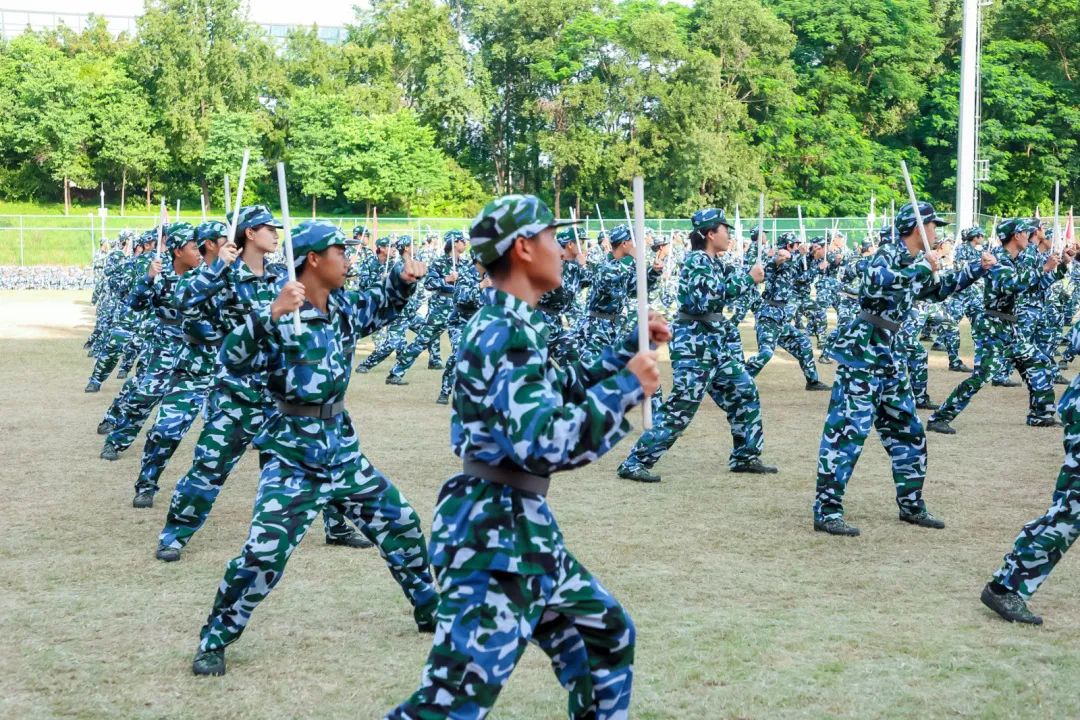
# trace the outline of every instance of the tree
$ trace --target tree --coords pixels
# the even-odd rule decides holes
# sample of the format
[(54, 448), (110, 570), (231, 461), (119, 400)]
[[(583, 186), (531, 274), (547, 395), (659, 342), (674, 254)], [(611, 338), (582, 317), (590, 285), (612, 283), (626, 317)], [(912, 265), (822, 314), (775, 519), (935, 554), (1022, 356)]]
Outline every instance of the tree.
[(288, 130), (287, 140), (289, 169), (292, 187), (299, 188), (304, 195), (310, 197), (313, 217), (317, 210), (317, 198), (336, 198), (340, 187), (339, 180), (344, 174), (342, 170), (346, 149), (343, 142), (342, 122), (352, 111), (346, 99), (340, 95), (328, 94), (313, 88), (300, 88), (290, 99), (285, 112)]

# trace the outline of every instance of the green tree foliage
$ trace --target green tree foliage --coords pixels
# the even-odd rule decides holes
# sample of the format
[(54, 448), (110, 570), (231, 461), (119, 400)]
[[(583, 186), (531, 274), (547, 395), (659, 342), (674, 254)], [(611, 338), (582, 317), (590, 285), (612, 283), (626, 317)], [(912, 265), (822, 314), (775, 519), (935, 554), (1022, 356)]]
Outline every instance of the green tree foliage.
[[(646, 175), (649, 212), (683, 216), (705, 205), (755, 207), (759, 191), (767, 193), (770, 213), (864, 214), (871, 193), (882, 203), (905, 198), (896, 169), (906, 158), (919, 188), (945, 209), (953, 206), (961, 0), (697, 0), (690, 5), (648, 0), (375, 0), (358, 13), (340, 46), (324, 43), (317, 28), (294, 28), (283, 42), (273, 42), (245, 17), (244, 0), (148, 0), (135, 37), (111, 35), (103, 21), (92, 19), (82, 32), (28, 33), (0, 45), (0, 193), (13, 198), (54, 199), (66, 194), (69, 181), (86, 198), (101, 181), (109, 188), (138, 183), (176, 197), (202, 190), (219, 203), (223, 174), (235, 175), (245, 146), (253, 151), (246, 198), (274, 200), (273, 162), (286, 160), (298, 207), (354, 212), (472, 214), (492, 192), (534, 192), (550, 200), (561, 215), (571, 206), (588, 215), (597, 202), (608, 217), (618, 217), (633, 174)], [(981, 154), (990, 160), (991, 176), (981, 187), (983, 208), (993, 213), (1027, 212), (1039, 202), (1046, 213), (1054, 179), (1061, 179), (1067, 201), (1080, 187), (1080, 0), (1000, 0), (984, 10)]]

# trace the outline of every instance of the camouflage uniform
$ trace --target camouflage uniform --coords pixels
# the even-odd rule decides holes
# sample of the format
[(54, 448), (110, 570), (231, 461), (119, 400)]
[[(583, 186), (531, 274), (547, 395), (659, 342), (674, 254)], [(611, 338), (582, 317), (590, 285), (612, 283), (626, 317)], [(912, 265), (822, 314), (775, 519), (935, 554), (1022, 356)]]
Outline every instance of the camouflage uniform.
[[(537, 308), (543, 315), (548, 324), (549, 333), (550, 353), (552, 359), (559, 363), (572, 362), (581, 357), (581, 342), (580, 329), (573, 316), (577, 298), (583, 289), (591, 284), (588, 268), (580, 264), (577, 259), (563, 260), (561, 286), (544, 294), (539, 300)], [(562, 247), (579, 241), (573, 230), (565, 230), (559, 233), (558, 241)]]
[[(196, 445), (190, 470), (176, 483), (164, 527), (159, 535), (158, 548), (183, 549), (205, 522), (224, 483), (264, 424), (277, 414), (274, 402), (267, 389), (266, 357), (262, 356), (245, 364), (243, 374), (235, 372), (226, 364), (218, 364), (216, 376), (207, 403), (206, 419)], [(231, 266), (220, 260), (199, 269), (190, 281), (181, 286), (176, 302), (179, 307), (213, 324), (217, 336), (224, 337), (250, 315), (272, 302), (284, 282), (285, 268), (265, 265), (263, 275), (257, 275), (238, 257)], [(353, 532), (343, 518), (343, 507), (332, 502), (324, 511), (324, 529), (327, 540), (351, 536)], [(263, 224), (277, 227), (277, 222), (264, 206), (247, 206), (241, 209), (237, 232)]]
[[(376, 543), (391, 572), (414, 607), (414, 617), (421, 628), (429, 627), (437, 598), (431, 575), (419, 517), (393, 484), (371, 465), (360, 449), (358, 437), (344, 402), (356, 340), (392, 320), (414, 288), (393, 274), (381, 287), (362, 292), (335, 290), (329, 295), (326, 314), (308, 302), (299, 310), (304, 330), (296, 335), (289, 317), (273, 321), (268, 303), (253, 311), (225, 340), (220, 354), (227, 370), (235, 376), (267, 375), (267, 387), (279, 410), (269, 417), (254, 442), (264, 460), (248, 538), (241, 552), (229, 562), (208, 618), (200, 633), (200, 652), (219, 650), (240, 638), (255, 608), (281, 579), (286, 563), (321, 508), (335, 500), (369, 539)], [(332, 224), (315, 221), (301, 224), (294, 236), (295, 253), (300, 258), (346, 240)]]
[[(843, 327), (830, 353), (839, 364), (819, 449), (816, 496), (813, 510), (815, 528), (835, 533), (834, 523), (843, 524), (843, 495), (871, 427), (875, 427), (890, 458), (901, 519), (920, 524), (934, 519), (926, 513), (922, 492), (926, 469), (926, 442), (923, 427), (917, 413), (904, 358), (897, 352), (895, 335), (917, 299), (943, 299), (967, 286), (983, 274), (977, 261), (934, 281), (929, 263), (921, 253), (913, 257), (900, 240), (881, 245), (862, 273), (860, 292), (860, 312), (852, 322)], [(898, 235), (915, 228), (914, 212), (909, 204), (899, 210), (896, 220)], [(927, 203), (919, 204), (923, 221), (944, 224)], [(838, 534), (858, 534), (848, 526)]]
[(454, 286), (454, 308), (447, 326), (451, 347), (451, 355), (443, 371), (438, 402), (448, 399), (453, 387), (459, 356), (461, 334), (466, 324), (480, 307), (480, 283), (483, 278), (473, 262), (459, 262), (459, 277)]
[[(146, 312), (142, 311), (137, 312), (129, 309), (127, 300), (139, 278), (145, 275), (150, 259), (149, 255), (144, 252), (124, 259), (120, 265), (115, 268), (110, 282), (115, 298), (113, 317), (107, 339), (96, 355), (96, 360), (86, 390), (94, 393), (109, 376), (129, 347), (138, 347), (136, 337), (141, 328)], [(152, 241), (150, 235), (144, 235), (140, 248), (149, 247)]]
[[(644, 399), (639, 381), (624, 367), (637, 348), (633, 336), (609, 346), (592, 362), (559, 368), (549, 360), (546, 322), (541, 314), (516, 297), (494, 289), (483, 290), (483, 306), (470, 321), (461, 340), (459, 371), (454, 390), (451, 442), (455, 453), (465, 461), (465, 472), (451, 477), (441, 490), (432, 527), (431, 554), (440, 587), (436, 634), (418, 691), (386, 716), (393, 719), (478, 718), (486, 716), (530, 640), (549, 655), (558, 680), (569, 691), (569, 718), (623, 719), (629, 714), (636, 630), (623, 607), (569, 552), (545, 496), (550, 474), (579, 467), (602, 456), (631, 430), (625, 414)], [(490, 203), (475, 221), (471, 233), (474, 251), (481, 263), (491, 263), (518, 236), (535, 234), (556, 223), (549, 210), (534, 196), (510, 196)]]
[[(780, 263), (775, 258), (765, 264), (765, 289), (762, 296), (762, 305), (756, 316), (756, 330), (758, 353), (747, 360), (746, 367), (752, 376), (756, 377), (773, 356), (777, 344), (797, 358), (808, 386), (820, 383), (814, 359), (811, 344), (806, 332), (795, 327), (794, 321), (796, 300), (795, 293), (795, 282), (813, 272), (803, 265), (799, 255), (795, 254), (790, 260)], [(797, 241), (792, 233), (784, 233), (777, 244), (782, 250)]]
[(454, 243), (463, 242), (464, 238), (461, 232), (454, 230), (446, 233), (444, 248), (446, 251), (444, 255), (434, 258), (428, 269), (428, 273), (424, 281), (424, 286), (429, 292), (427, 317), (414, 339), (398, 357), (387, 381), (392, 383), (391, 378), (402, 379), (420, 354), (426, 349), (439, 345), (442, 334), (446, 329), (454, 308), (454, 283), (446, 280), (460, 266), (468, 264), (468, 260), (455, 262), (452, 252)]
[[(627, 477), (638, 468), (652, 468), (682, 434), (694, 416), (706, 392), (726, 414), (731, 430), (733, 447), (728, 461), (729, 467), (748, 466), (758, 461), (763, 449), (763, 435), (758, 392), (755, 382), (745, 368), (740, 351), (733, 352), (728, 342), (730, 324), (722, 314), (726, 302), (745, 293), (754, 283), (750, 275), (735, 263), (727, 264), (703, 251), (691, 251), (684, 263), (679, 275), (678, 311), (672, 324), (673, 338), (669, 346), (673, 373), (673, 388), (650, 429), (643, 434), (620, 469), (620, 475)], [(709, 229), (727, 223), (722, 212), (707, 210), (694, 214), (695, 229)]]
[[(1027, 600), (1033, 595), (1080, 534), (1080, 376), (1077, 376), (1063, 394), (1057, 407), (1065, 427), (1063, 435), (1064, 459), (1059, 472), (1049, 508), (1045, 514), (1024, 526), (1002, 565), (993, 575), (993, 582)], [(1070, 335), (1069, 346), (1075, 353), (1080, 345), (1080, 335), (1075, 328)]]
[[(414, 292), (405, 307), (384, 330), (385, 334), (368, 357), (357, 365), (356, 373), (366, 373), (394, 353), (400, 358), (407, 345), (406, 331), (418, 313), (421, 296), (419, 292)], [(403, 262), (399, 259), (407, 248), (411, 248), (411, 239), (406, 235), (393, 242), (399, 258), (391, 263), (389, 258), (381, 266), (382, 278), (392, 273), (400, 273)], [(432, 357), (429, 353), (429, 363)], [(386, 263), (390, 263), (389, 269)]]
[[(1029, 388), (1029, 408), (1027, 424), (1040, 426), (1053, 423), (1054, 407), (1053, 376), (1046, 359), (1021, 333), (1016, 323), (1015, 304), (1018, 296), (1032, 288), (1045, 287), (1064, 276), (1066, 267), (1062, 264), (1053, 273), (1047, 273), (1019, 259), (1015, 259), (1001, 246), (992, 251), (998, 263), (987, 276), (984, 293), (985, 310), (979, 321), (979, 331), (984, 340), (984, 347), (974, 373), (959, 384), (941, 407), (930, 418), (931, 425), (937, 422), (948, 424), (964, 409), (979, 390), (988, 382), (1002, 361), (1007, 358), (1017, 365)], [(1008, 227), (1026, 227), (1021, 224)]]

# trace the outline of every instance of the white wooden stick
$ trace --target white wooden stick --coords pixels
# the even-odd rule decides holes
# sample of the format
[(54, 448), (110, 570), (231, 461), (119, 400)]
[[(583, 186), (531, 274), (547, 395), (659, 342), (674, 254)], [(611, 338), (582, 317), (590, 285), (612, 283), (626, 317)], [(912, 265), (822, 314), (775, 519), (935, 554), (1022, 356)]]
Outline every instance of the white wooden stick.
[[(634, 242), (637, 280), (637, 311), (639, 352), (649, 351), (648, 308), (648, 298), (647, 277), (645, 264), (646, 260), (644, 245), (644, 185), (642, 176), (633, 176), (632, 183), (634, 206), (634, 219), (631, 226), (631, 241)], [(652, 429), (651, 397), (645, 397), (642, 406), (642, 424), (644, 430)], [(630, 212), (624, 200), (628, 223), (630, 223)]]
[[(243, 155), (234, 208), (235, 208), (235, 213), (229, 227), (229, 235), (228, 242), (235, 244), (236, 230), (239, 218), (238, 217), (242, 204), (242, 198), (249, 158), (249, 150), (245, 149)], [(226, 203), (230, 202), (226, 193)], [(226, 185), (228, 181), (228, 176), (226, 176)]]
[[(901, 160), (901, 165), (902, 171), (907, 188), (910, 202), (912, 204), (919, 234), (925, 251), (928, 255), (931, 251), (926, 234), (918, 204), (905, 160)], [(933, 280), (938, 281), (938, 273), (933, 271)]]
[(226, 216), (231, 212), (231, 194), (229, 177), (227, 173), (224, 177), (224, 201)]
[(758, 232), (755, 241), (757, 244), (757, 263), (761, 265), (763, 256), (763, 246), (765, 242), (764, 217), (764, 210), (765, 200), (764, 193), (760, 193), (759, 198), (759, 209)]
[[(296, 277), (294, 257), (291, 235), (291, 222), (288, 203), (285, 167), (283, 162), (278, 162), (277, 170), (283, 230), (283, 241), (289, 281), (295, 281)], [(296, 309), (292, 314), (294, 333), (298, 335), (302, 333), (303, 329), (300, 316), (300, 310)]]

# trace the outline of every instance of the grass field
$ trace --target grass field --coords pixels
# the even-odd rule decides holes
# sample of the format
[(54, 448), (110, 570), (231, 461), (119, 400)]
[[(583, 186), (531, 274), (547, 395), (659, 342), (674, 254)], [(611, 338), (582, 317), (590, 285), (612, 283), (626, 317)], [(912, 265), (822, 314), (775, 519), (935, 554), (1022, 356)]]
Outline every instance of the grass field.
[[(549, 499), (572, 550), (626, 605), (639, 628), (633, 718), (1080, 718), (1080, 642), (1074, 624), (1080, 608), (1080, 573), (1068, 557), (1032, 603), (1048, 620), (1042, 628), (1008, 626), (979, 605), (978, 592), (1023, 523), (1045, 511), (1061, 456), (1060, 430), (1025, 427), (1026, 391), (987, 388), (957, 422), (958, 436), (930, 436), (929, 508), (949, 523), (943, 532), (898, 523), (886, 455), (871, 437), (847, 495), (848, 518), (864, 531), (858, 539), (833, 538), (811, 531), (814, 467), (828, 394), (804, 392), (795, 362), (781, 352), (760, 377), (768, 460), (782, 471), (768, 478), (729, 475), (724, 467), (731, 440), (722, 413), (704, 405), (689, 430), (658, 467), (665, 482), (643, 487), (614, 477), (630, 441), (594, 466), (556, 477)], [(72, 301), (86, 306), (87, 294), (58, 293), (0, 294), (0, 478), (1, 483), (0, 612), (0, 716), (7, 718), (377, 718), (415, 689), (431, 637), (416, 634), (408, 606), (375, 551), (326, 548), (317, 529), (300, 545), (275, 593), (259, 607), (244, 637), (228, 651), (229, 675), (197, 681), (188, 666), (225, 563), (245, 540), (258, 469), (250, 452), (228, 482), (209, 521), (177, 564), (162, 564), (152, 557), (172, 487), (191, 459), (194, 430), (167, 469), (155, 509), (137, 512), (130, 504), (142, 440), (113, 464), (96, 459), (102, 442), (93, 429), (120, 383), (111, 379), (97, 396), (81, 392), (91, 365), (80, 348), (89, 326), (64, 327)], [(459, 465), (448, 449), (448, 409), (434, 404), (439, 377), (419, 362), (404, 388), (385, 386), (382, 371), (355, 378), (347, 399), (369, 458), (401, 486), (428, 526), (439, 486)], [(565, 697), (540, 650), (529, 649), (492, 716), (528, 720), (565, 717)], [(946, 371), (943, 355), (931, 353), (931, 394), (939, 402), (961, 376)]]

